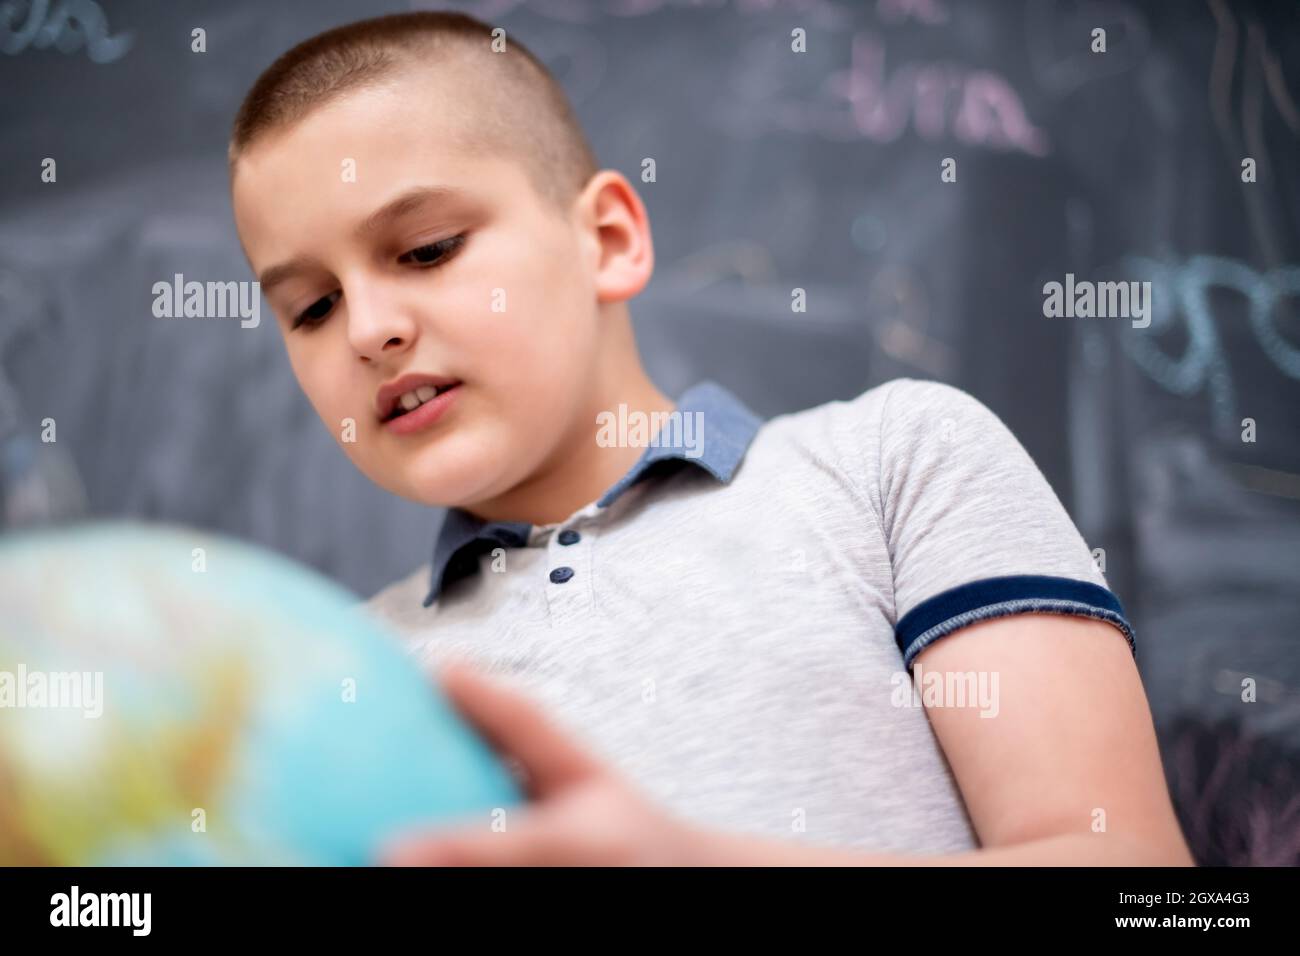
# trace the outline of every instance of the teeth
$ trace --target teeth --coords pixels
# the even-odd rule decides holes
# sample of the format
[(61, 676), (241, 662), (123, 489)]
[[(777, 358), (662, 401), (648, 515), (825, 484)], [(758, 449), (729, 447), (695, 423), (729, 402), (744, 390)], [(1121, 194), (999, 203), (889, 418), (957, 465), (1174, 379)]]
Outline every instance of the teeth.
[(436, 387), (429, 385), (424, 385), (403, 394), (399, 397), (397, 404), (404, 412), (408, 412), (435, 397), (438, 392)]

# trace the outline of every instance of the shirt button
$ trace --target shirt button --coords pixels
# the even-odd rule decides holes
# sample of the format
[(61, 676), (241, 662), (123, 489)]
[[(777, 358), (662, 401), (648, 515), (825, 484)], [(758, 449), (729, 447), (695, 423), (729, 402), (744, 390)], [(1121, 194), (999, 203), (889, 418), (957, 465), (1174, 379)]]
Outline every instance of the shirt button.
[(572, 578), (575, 572), (571, 567), (565, 566), (561, 566), (552, 570), (549, 576), (551, 581), (558, 584), (563, 583)]
[(559, 532), (558, 539), (559, 544), (567, 546), (576, 543), (580, 540), (580, 533), (570, 529), (566, 529)]

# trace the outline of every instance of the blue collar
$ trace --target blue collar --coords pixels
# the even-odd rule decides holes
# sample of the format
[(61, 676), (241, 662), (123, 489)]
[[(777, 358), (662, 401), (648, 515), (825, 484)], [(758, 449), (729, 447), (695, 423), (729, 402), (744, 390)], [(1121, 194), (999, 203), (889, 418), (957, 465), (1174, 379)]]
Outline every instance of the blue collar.
[[(706, 380), (690, 388), (678, 398), (676, 410), (682, 413), (701, 412), (702, 439), (696, 455), (681, 443), (648, 446), (633, 467), (597, 501), (599, 507), (608, 507), (627, 490), (645, 477), (649, 469), (658, 462), (673, 459), (687, 461), (703, 469), (724, 484), (729, 483), (761, 424), (761, 420), (725, 388)], [(476, 572), (480, 555), (497, 547), (520, 547), (527, 544), (533, 526), (526, 522), (487, 522), (459, 508), (450, 508), (447, 513), (436, 540), (433, 557), (431, 588), (422, 605), (427, 607), (436, 601), (443, 587), (452, 581)], [(683, 429), (676, 429), (676, 437), (683, 438)]]

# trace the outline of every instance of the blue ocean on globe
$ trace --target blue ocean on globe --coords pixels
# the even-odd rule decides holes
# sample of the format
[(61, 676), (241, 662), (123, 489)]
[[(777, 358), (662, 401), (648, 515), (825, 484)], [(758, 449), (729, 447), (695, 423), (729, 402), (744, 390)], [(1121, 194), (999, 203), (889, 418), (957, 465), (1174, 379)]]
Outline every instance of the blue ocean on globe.
[(0, 535), (0, 779), (0, 865), (354, 865), (372, 863), (381, 842), (399, 832), (443, 826), (496, 827), (523, 798), (510, 773), (385, 630), (367, 615), (356, 596), (290, 560), (231, 538), (188, 528), (102, 523)]

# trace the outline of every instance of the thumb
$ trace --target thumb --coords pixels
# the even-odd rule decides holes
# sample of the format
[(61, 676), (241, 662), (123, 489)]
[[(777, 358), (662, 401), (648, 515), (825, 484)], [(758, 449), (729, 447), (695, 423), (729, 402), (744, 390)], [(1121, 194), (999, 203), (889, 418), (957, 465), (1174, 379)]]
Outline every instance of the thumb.
[(447, 831), (407, 835), (399, 841), (391, 841), (380, 854), (380, 865), (395, 866), (491, 867), (561, 865), (568, 850), (566, 842), (545, 826), (518, 823), (507, 830), (493, 832), (480, 829)]

